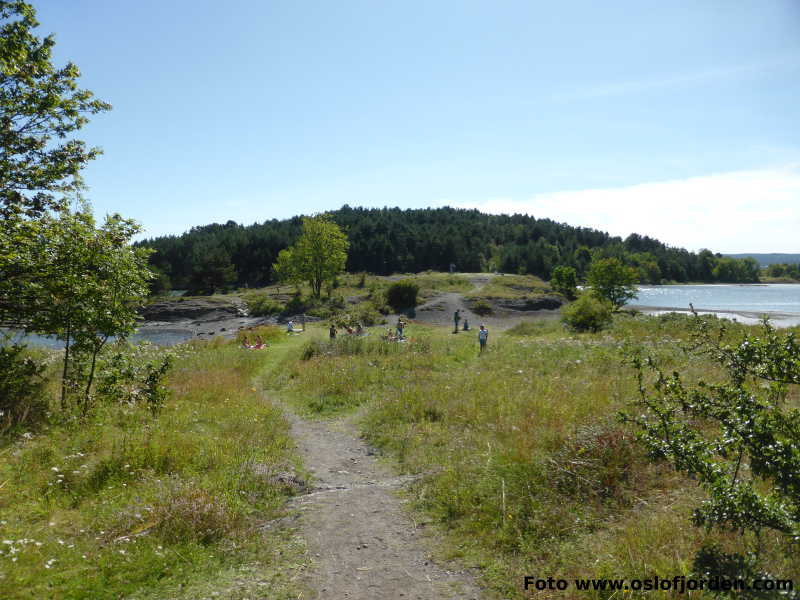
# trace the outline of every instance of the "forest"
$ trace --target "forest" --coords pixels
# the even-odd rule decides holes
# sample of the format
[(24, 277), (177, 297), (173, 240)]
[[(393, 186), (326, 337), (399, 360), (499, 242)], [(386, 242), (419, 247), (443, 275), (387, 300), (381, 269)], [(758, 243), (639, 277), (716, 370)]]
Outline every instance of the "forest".
[[(697, 253), (669, 246), (651, 237), (633, 234), (624, 239), (596, 230), (523, 215), (488, 215), (475, 210), (449, 208), (408, 209), (390, 208), (354, 208), (346, 205), (328, 214), (347, 234), (350, 246), (346, 270), (384, 275), (400, 272), (447, 271), (452, 263), (461, 272), (494, 271), (519, 274), (532, 274), (548, 280), (553, 269), (562, 265), (574, 267), (582, 279), (592, 259), (615, 257), (635, 268), (641, 283), (692, 282), (746, 283), (758, 281), (759, 264), (751, 258), (737, 259), (703, 250)], [(158, 274), (153, 290), (186, 289), (198, 293), (233, 287), (256, 287), (274, 283), (276, 276), (272, 269), (279, 252), (298, 240), (302, 226), (302, 218), (298, 216), (284, 220), (271, 220), (246, 226), (232, 221), (193, 228), (180, 236), (166, 236), (140, 241), (138, 245), (152, 248), (151, 265)]]

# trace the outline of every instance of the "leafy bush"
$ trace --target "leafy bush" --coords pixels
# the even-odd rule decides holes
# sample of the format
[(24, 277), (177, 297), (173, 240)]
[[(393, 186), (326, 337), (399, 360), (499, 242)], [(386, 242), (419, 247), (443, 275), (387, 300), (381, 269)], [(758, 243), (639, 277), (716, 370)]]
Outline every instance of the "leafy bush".
[(35, 421), (44, 416), (47, 407), (47, 403), (43, 393), (45, 365), (27, 354), (24, 346), (13, 344), (9, 346), (0, 346), (0, 432), (15, 426)]
[(250, 293), (243, 297), (249, 313), (252, 316), (268, 316), (280, 313), (285, 308), (280, 303), (271, 298), (265, 293)]
[(606, 258), (592, 262), (587, 273), (587, 281), (597, 296), (610, 301), (615, 311), (629, 300), (635, 298), (637, 294), (636, 283), (639, 275), (635, 269), (624, 264), (616, 258)]
[(472, 306), (472, 311), (479, 315), (483, 316), (489, 314), (493, 313), (493, 309), (490, 303), (484, 299), (478, 299)]
[[(709, 356), (725, 373), (724, 381), (687, 383), (678, 371), (666, 375), (654, 359), (633, 355), (631, 361), (637, 370), (639, 394), (631, 412), (622, 416), (624, 420), (638, 426), (640, 439), (653, 458), (667, 461), (676, 469), (697, 480), (707, 494), (707, 499), (694, 510), (693, 523), (704, 528), (753, 533), (756, 538), (770, 530), (785, 537), (787, 545), (796, 544), (786, 552), (795, 552), (800, 532), (800, 410), (796, 405), (796, 393), (800, 384), (800, 344), (793, 333), (778, 333), (765, 320), (761, 334), (730, 335), (727, 325), (696, 316), (693, 353)], [(647, 373), (655, 377), (651, 385), (645, 378)], [(757, 541), (753, 552), (758, 553), (760, 546)], [(697, 562), (703, 562), (702, 552)]]
[(169, 396), (168, 391), (164, 385), (164, 381), (172, 366), (175, 352), (158, 348), (145, 343), (134, 346), (119, 344), (111, 354), (100, 358), (97, 381), (96, 394), (103, 401), (125, 404), (144, 403), (155, 416)]
[(417, 298), (419, 290), (419, 286), (412, 281), (406, 280), (401, 280), (390, 285), (386, 291), (386, 301), (393, 309), (398, 310), (417, 306)]
[(372, 303), (365, 302), (354, 306), (346, 311), (338, 313), (331, 318), (334, 324), (340, 327), (347, 325), (354, 325), (358, 323), (365, 327), (386, 323), (384, 315), (379, 312)]
[(560, 293), (569, 299), (575, 299), (577, 294), (577, 276), (576, 271), (573, 267), (567, 266), (557, 266), (553, 271), (551, 276), (550, 285), (556, 292)]
[(612, 306), (610, 302), (599, 298), (592, 294), (585, 292), (579, 296), (577, 300), (570, 304), (564, 306), (561, 310), (563, 322), (575, 331), (582, 332), (588, 331), (595, 332), (602, 329), (612, 322)]

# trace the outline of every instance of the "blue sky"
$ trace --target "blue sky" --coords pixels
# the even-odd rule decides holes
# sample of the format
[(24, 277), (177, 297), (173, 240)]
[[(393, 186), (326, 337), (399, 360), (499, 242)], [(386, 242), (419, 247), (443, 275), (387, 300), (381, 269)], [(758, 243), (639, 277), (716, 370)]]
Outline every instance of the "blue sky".
[(794, 0), (641, 2), (427, 1), (168, 1), (36, 0), (41, 34), (56, 33), (55, 61), (73, 60), (83, 71), (82, 84), (115, 107), (110, 113), (95, 117), (80, 137), (106, 151), (84, 174), (97, 213), (117, 212), (140, 220), (149, 235), (180, 233), (195, 225), (234, 220), (245, 224), (350, 206), (466, 206), (493, 212), (522, 212), (623, 235), (636, 231), (691, 250), (800, 252), (800, 4)]

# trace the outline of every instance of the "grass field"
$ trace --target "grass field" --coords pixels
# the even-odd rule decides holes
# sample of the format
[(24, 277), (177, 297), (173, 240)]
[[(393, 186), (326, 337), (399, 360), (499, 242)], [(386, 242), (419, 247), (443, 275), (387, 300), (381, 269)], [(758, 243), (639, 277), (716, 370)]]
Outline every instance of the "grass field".
[(0, 592), (1, 598), (202, 598), (217, 594), (227, 598), (247, 598), (268, 588), (271, 598), (296, 598), (301, 587), (293, 578), (303, 560), (304, 544), (290, 533), (264, 532), (260, 526), (281, 515), (292, 490), (277, 480), (273, 474), (299, 469), (283, 415), (251, 383), (283, 346), (272, 345), (271, 354), (242, 350), (233, 341), (184, 345), (168, 383), (173, 395), (155, 419), (145, 407), (135, 405), (102, 405), (87, 422), (53, 422), (4, 444), (0, 450)]
[[(637, 348), (656, 356), (667, 369), (678, 368), (690, 379), (716, 376), (711, 364), (690, 358), (681, 348), (687, 337), (686, 318), (677, 315), (658, 318), (619, 315), (612, 330), (600, 334), (570, 335), (556, 322), (531, 322), (516, 327), (489, 342), (489, 351), (479, 356), (477, 339), (413, 324), (406, 330), (412, 341), (393, 345), (376, 339), (318, 340), (288, 355), (281, 369), (264, 384), (279, 389), (305, 412), (322, 416), (359, 409), (364, 435), (408, 472), (429, 474), (408, 493), (418, 520), (445, 534), (442, 553), (481, 568), (485, 583), (500, 597), (525, 597), (520, 584), (525, 574), (559, 577), (639, 577), (689, 575), (692, 556), (702, 543), (712, 540), (736, 550), (742, 541), (735, 535), (708, 534), (690, 525), (691, 510), (702, 497), (694, 483), (647, 458), (629, 430), (618, 422), (617, 415), (637, 393), (633, 370), (624, 364), (625, 355)], [(768, 559), (779, 575), (800, 578), (800, 560), (787, 560), (777, 552)], [(604, 598), (611, 592), (580, 592), (577, 597)]]

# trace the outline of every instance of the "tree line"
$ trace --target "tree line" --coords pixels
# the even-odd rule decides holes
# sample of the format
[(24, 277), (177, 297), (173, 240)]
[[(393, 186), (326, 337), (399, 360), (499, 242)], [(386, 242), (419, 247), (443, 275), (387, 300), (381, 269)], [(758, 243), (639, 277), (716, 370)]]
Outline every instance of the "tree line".
[[(572, 266), (583, 281), (592, 260), (615, 258), (636, 270), (640, 282), (654, 284), (669, 282), (720, 282), (741, 283), (758, 281), (759, 267), (755, 260), (726, 257), (704, 249), (697, 253), (669, 246), (648, 236), (633, 234), (624, 239), (590, 228), (578, 227), (525, 215), (489, 215), (478, 211), (446, 207), (422, 209), (376, 208), (354, 208), (346, 205), (327, 214), (348, 235), (349, 249), (346, 268), (350, 272), (367, 272), (380, 275), (429, 270), (447, 271), (452, 263), (461, 272), (492, 271), (535, 275), (549, 280), (556, 266)], [(162, 236), (142, 241), (137, 244), (155, 250), (149, 261), (159, 277), (154, 284), (155, 291), (186, 289), (199, 293), (232, 287), (256, 287), (271, 284), (279, 278), (272, 268), (280, 252), (295, 243), (301, 235), (303, 219), (298, 216), (290, 219), (267, 221), (246, 226), (232, 222), (195, 227), (182, 235)]]

